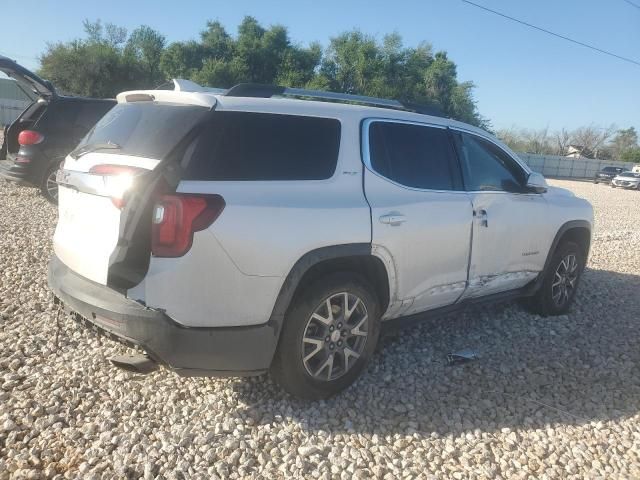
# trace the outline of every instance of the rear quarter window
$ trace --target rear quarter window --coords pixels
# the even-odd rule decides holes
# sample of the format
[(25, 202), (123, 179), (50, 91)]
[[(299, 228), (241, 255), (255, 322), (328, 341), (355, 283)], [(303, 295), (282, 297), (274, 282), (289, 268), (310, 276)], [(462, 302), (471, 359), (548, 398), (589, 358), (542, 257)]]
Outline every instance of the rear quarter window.
[(183, 180), (217, 180), (240, 181), (281, 180), (322, 180), (332, 177), (336, 168), (340, 143), (340, 122), (334, 119), (292, 115), (240, 112), (215, 112), (210, 120), (203, 125), (202, 131), (195, 141), (191, 155), (185, 156)]

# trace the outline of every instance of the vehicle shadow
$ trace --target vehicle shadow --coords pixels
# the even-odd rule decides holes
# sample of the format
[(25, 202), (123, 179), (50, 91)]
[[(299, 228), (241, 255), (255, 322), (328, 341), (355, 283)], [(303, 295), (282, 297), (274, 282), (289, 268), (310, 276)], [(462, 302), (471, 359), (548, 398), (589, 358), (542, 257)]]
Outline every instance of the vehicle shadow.
[[(310, 430), (327, 429), (328, 424), (333, 432), (455, 434), (476, 430), (495, 431), (504, 428), (539, 428), (558, 423), (575, 425), (630, 416), (640, 412), (640, 276), (601, 270), (586, 269), (577, 299), (569, 315), (545, 318), (528, 313), (516, 302), (470, 308), (458, 314), (427, 320), (415, 327), (384, 336), (373, 360), (358, 382), (344, 393), (325, 401), (308, 402), (292, 399), (263, 377), (234, 383), (235, 392), (251, 417), (262, 423), (273, 421), (275, 411)], [(480, 357), (468, 363), (448, 367), (445, 357), (449, 352), (465, 348), (475, 349)]]

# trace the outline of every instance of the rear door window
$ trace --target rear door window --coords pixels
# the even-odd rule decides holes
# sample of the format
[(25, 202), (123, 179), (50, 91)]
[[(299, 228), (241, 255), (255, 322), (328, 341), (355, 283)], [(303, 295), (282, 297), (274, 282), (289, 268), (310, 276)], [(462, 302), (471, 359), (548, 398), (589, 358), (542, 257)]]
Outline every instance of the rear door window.
[(414, 188), (436, 190), (462, 190), (460, 175), (452, 145), (447, 129), (414, 124), (385, 121), (375, 121), (370, 124), (369, 131), (369, 152), (371, 168), (379, 174), (401, 185)]
[(291, 115), (226, 111), (215, 112), (203, 128), (193, 147), (192, 153), (185, 157), (183, 180), (224, 180), (233, 181), (286, 180), (323, 180), (333, 176), (337, 164), (340, 141), (340, 122), (335, 119)]

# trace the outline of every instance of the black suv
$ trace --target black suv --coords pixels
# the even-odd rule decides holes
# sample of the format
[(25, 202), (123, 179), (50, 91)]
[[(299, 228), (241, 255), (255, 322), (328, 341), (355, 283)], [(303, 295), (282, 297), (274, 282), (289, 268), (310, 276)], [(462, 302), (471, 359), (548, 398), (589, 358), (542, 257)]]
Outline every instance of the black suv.
[(57, 94), (52, 84), (26, 69), (7, 57), (0, 56), (0, 70), (17, 81), (20, 87), (34, 93), (37, 99), (24, 110), (15, 121), (4, 129), (3, 143), (0, 150), (0, 177), (29, 186), (38, 187), (46, 198), (53, 203), (57, 203), (57, 187), (55, 176), (57, 169), (66, 156), (71, 151), (102, 116), (116, 104), (116, 100), (65, 96)]
[(615, 167), (607, 166), (595, 174), (593, 182), (597, 184), (601, 182), (606, 183), (611, 183), (614, 177), (615, 177), (620, 173), (624, 171), (624, 169), (619, 167)]

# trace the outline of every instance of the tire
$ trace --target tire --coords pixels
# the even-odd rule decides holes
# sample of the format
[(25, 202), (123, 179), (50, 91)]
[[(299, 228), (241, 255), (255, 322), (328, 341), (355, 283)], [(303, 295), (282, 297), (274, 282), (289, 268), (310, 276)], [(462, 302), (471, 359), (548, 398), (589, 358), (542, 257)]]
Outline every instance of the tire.
[[(582, 249), (574, 242), (566, 241), (559, 245), (554, 253), (547, 270), (541, 287), (534, 296), (525, 300), (525, 305), (529, 311), (545, 316), (554, 316), (564, 314), (568, 312), (574, 300), (576, 293), (585, 264), (585, 257)], [(571, 263), (570, 256), (573, 256), (575, 263)], [(566, 280), (561, 279), (565, 274), (567, 270)], [(565, 282), (558, 285), (558, 281)], [(560, 297), (557, 296), (560, 291)]]
[(62, 162), (56, 161), (49, 166), (45, 172), (41, 181), (40, 188), (40, 193), (44, 196), (46, 200), (55, 205), (57, 205), (58, 201), (58, 188), (55, 182), (55, 176), (57, 171), (60, 167)]
[(593, 182), (594, 184), (598, 184), (599, 183), (598, 180), (594, 180)]
[[(365, 279), (354, 273), (345, 272), (332, 274), (317, 279), (297, 294), (286, 314), (278, 346), (270, 371), (273, 378), (285, 391), (296, 397), (312, 400), (324, 399), (336, 394), (350, 386), (359, 376), (373, 355), (380, 333), (380, 304), (374, 290)], [(344, 320), (344, 293), (347, 293), (349, 316)], [(331, 314), (328, 309), (327, 301), (331, 306)]]

